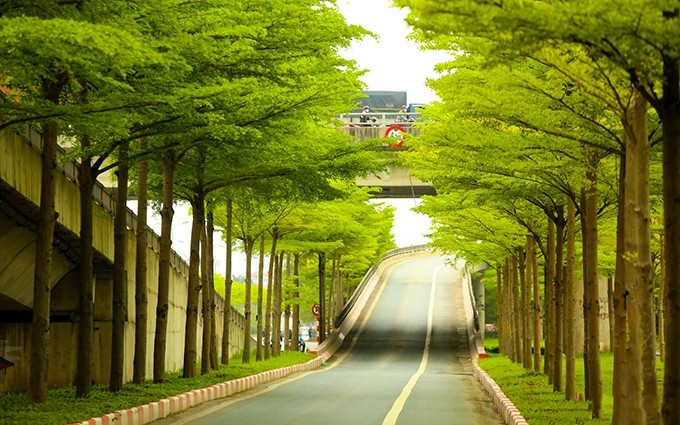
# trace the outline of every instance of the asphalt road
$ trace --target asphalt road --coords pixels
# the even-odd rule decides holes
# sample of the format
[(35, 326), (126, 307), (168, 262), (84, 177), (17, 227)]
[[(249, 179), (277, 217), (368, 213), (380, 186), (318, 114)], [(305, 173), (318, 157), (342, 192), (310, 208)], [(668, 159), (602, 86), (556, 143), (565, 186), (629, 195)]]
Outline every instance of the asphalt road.
[(342, 347), (326, 366), (316, 371), (295, 375), (257, 390), (207, 404), (161, 421), (159, 425), (171, 424), (212, 425), (232, 424), (245, 425), (253, 424), (282, 425), (286, 424), (361, 425), (378, 424), (427, 425), (450, 424), (463, 425), (502, 424), (488, 397), (472, 374), (472, 366), (469, 358), (459, 273), (443, 264), (442, 257), (425, 257), (400, 263), (389, 269), (354, 329), (347, 337)]

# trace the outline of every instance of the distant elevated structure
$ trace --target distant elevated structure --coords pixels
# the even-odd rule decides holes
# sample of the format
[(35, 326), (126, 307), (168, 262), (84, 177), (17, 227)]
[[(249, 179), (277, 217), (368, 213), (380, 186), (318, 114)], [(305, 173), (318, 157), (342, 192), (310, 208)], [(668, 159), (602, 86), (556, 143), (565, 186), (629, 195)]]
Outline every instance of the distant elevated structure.
[(409, 125), (420, 117), (420, 109), (425, 105), (422, 103), (407, 103), (407, 91), (364, 91), (362, 92), (366, 97), (361, 99), (356, 108), (346, 114), (342, 114), (338, 117), (348, 126), (372, 127), (388, 127), (393, 124)]
[[(424, 195), (436, 195), (436, 191), (428, 182), (424, 182), (413, 176), (408, 168), (400, 165), (393, 164), (384, 172), (369, 175), (364, 178), (357, 178), (356, 182), (361, 187), (380, 187), (381, 191), (373, 194), (373, 198), (418, 198)], [(388, 125), (365, 127), (348, 125), (338, 129), (360, 140), (381, 138), (385, 139), (384, 149), (387, 155), (396, 156), (399, 150), (406, 149), (398, 138), (394, 138), (390, 130), (398, 126), (387, 124)], [(419, 128), (414, 126), (400, 127), (406, 137), (419, 135)]]
[(364, 106), (368, 106), (372, 112), (380, 112), (384, 113), (391, 112), (398, 112), (403, 106), (408, 105), (407, 100), (407, 91), (363, 91), (362, 93), (368, 97), (361, 99), (361, 102), (356, 109), (351, 111), (356, 113), (361, 112)]
[[(407, 103), (407, 91), (362, 91), (365, 96), (357, 107), (349, 113), (337, 117), (345, 124), (338, 129), (360, 140), (364, 140), (381, 138), (385, 140), (384, 147), (387, 155), (396, 157), (398, 151), (405, 148), (403, 145), (406, 138), (416, 136), (420, 133), (420, 129), (415, 124), (420, 116), (420, 109), (425, 105), (421, 103)], [(378, 187), (382, 190), (372, 195), (376, 198), (414, 198), (426, 195), (436, 195), (436, 191), (428, 182), (424, 182), (411, 175), (410, 170), (404, 166), (393, 164), (384, 172), (370, 175), (364, 178), (357, 178), (356, 183), (362, 187)], [(370, 110), (365, 110), (366, 105)]]

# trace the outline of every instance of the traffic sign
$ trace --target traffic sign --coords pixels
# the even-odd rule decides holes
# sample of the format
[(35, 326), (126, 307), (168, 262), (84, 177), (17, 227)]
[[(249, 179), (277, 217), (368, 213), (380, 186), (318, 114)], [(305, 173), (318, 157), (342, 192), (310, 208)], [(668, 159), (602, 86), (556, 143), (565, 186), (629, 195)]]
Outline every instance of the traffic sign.
[(318, 304), (314, 304), (312, 307), (312, 312), (316, 317), (320, 316), (320, 305)]
[(406, 137), (407, 133), (404, 128), (398, 125), (392, 125), (386, 129), (384, 136), (386, 138), (390, 138), (397, 139), (392, 143), (388, 143), (392, 147), (398, 147), (402, 146)]

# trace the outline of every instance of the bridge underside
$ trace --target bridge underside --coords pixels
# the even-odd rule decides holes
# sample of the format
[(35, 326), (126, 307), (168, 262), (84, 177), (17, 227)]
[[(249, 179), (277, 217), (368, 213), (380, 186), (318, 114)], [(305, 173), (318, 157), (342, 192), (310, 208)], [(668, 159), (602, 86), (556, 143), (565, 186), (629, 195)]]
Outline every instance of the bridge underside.
[[(408, 198), (421, 197), (425, 195), (436, 195), (436, 191), (427, 183), (421, 181), (409, 174), (409, 169), (402, 166), (392, 165), (385, 172), (357, 179), (356, 184), (361, 187), (378, 187), (382, 190), (373, 194), (373, 198)], [(382, 148), (388, 156), (396, 160), (398, 151), (406, 150), (407, 146), (394, 146), (395, 136), (390, 131), (394, 124), (400, 124), (400, 134), (407, 133), (407, 137), (420, 135), (420, 130), (417, 126), (388, 122), (383, 119), (381, 127), (368, 127), (347, 125), (338, 129), (359, 140), (381, 139), (385, 141)]]
[(433, 196), (436, 195), (436, 191), (430, 186), (416, 186), (412, 187), (400, 186), (390, 186), (382, 185), (379, 191), (374, 192), (372, 196), (374, 198), (388, 198), (392, 199), (411, 198), (419, 198), (425, 195), (429, 195)]
[[(2, 250), (0, 257), (0, 312), (12, 312), (13, 320), (20, 319), (21, 311), (30, 313), (33, 303), (33, 283), (34, 279), (37, 220), (37, 207), (3, 182), (0, 182), (0, 246)], [(54, 288), (68, 276), (77, 271), (79, 242), (77, 236), (57, 222), (55, 230), (50, 286)], [(94, 269), (110, 269), (110, 264), (95, 250)], [(77, 288), (77, 281), (70, 282)], [(77, 293), (73, 297), (77, 301)]]
[(369, 175), (365, 178), (358, 178), (356, 181), (358, 186), (363, 187), (372, 187), (381, 188), (381, 191), (376, 191), (373, 195), (374, 198), (408, 198), (421, 197), (424, 195), (436, 195), (435, 189), (431, 186), (410, 175), (407, 167), (391, 166), (388, 170), (382, 173)]

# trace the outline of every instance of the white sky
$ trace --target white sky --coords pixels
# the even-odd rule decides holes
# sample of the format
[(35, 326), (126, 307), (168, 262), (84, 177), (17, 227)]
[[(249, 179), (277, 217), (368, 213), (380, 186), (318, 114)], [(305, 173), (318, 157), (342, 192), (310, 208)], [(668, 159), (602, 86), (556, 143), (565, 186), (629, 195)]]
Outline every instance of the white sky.
[[(338, 0), (338, 6), (348, 23), (359, 25), (379, 36), (378, 40), (368, 37), (358, 43), (354, 43), (350, 49), (343, 53), (346, 57), (356, 60), (361, 68), (369, 70), (363, 77), (367, 90), (384, 91), (406, 91), (408, 103), (427, 103), (437, 98), (433, 91), (426, 86), (426, 79), (438, 77), (433, 66), (450, 59), (445, 52), (421, 51), (415, 42), (406, 38), (411, 30), (404, 20), (408, 12), (392, 6), (391, 0)], [(379, 201), (396, 207), (393, 231), (398, 248), (426, 243), (431, 223), (429, 217), (410, 211), (421, 200), (405, 199), (387, 199)]]
[(435, 78), (434, 65), (448, 60), (444, 52), (424, 51), (420, 50), (415, 42), (407, 39), (410, 29), (404, 20), (408, 11), (391, 6), (391, 0), (338, 0), (338, 6), (348, 23), (359, 25), (378, 35), (378, 40), (368, 37), (359, 43), (354, 43), (349, 51), (344, 53), (345, 57), (355, 59), (361, 67), (370, 71), (363, 78), (368, 90), (407, 91), (408, 103), (427, 103), (436, 99), (436, 94), (424, 85), (427, 78)]

